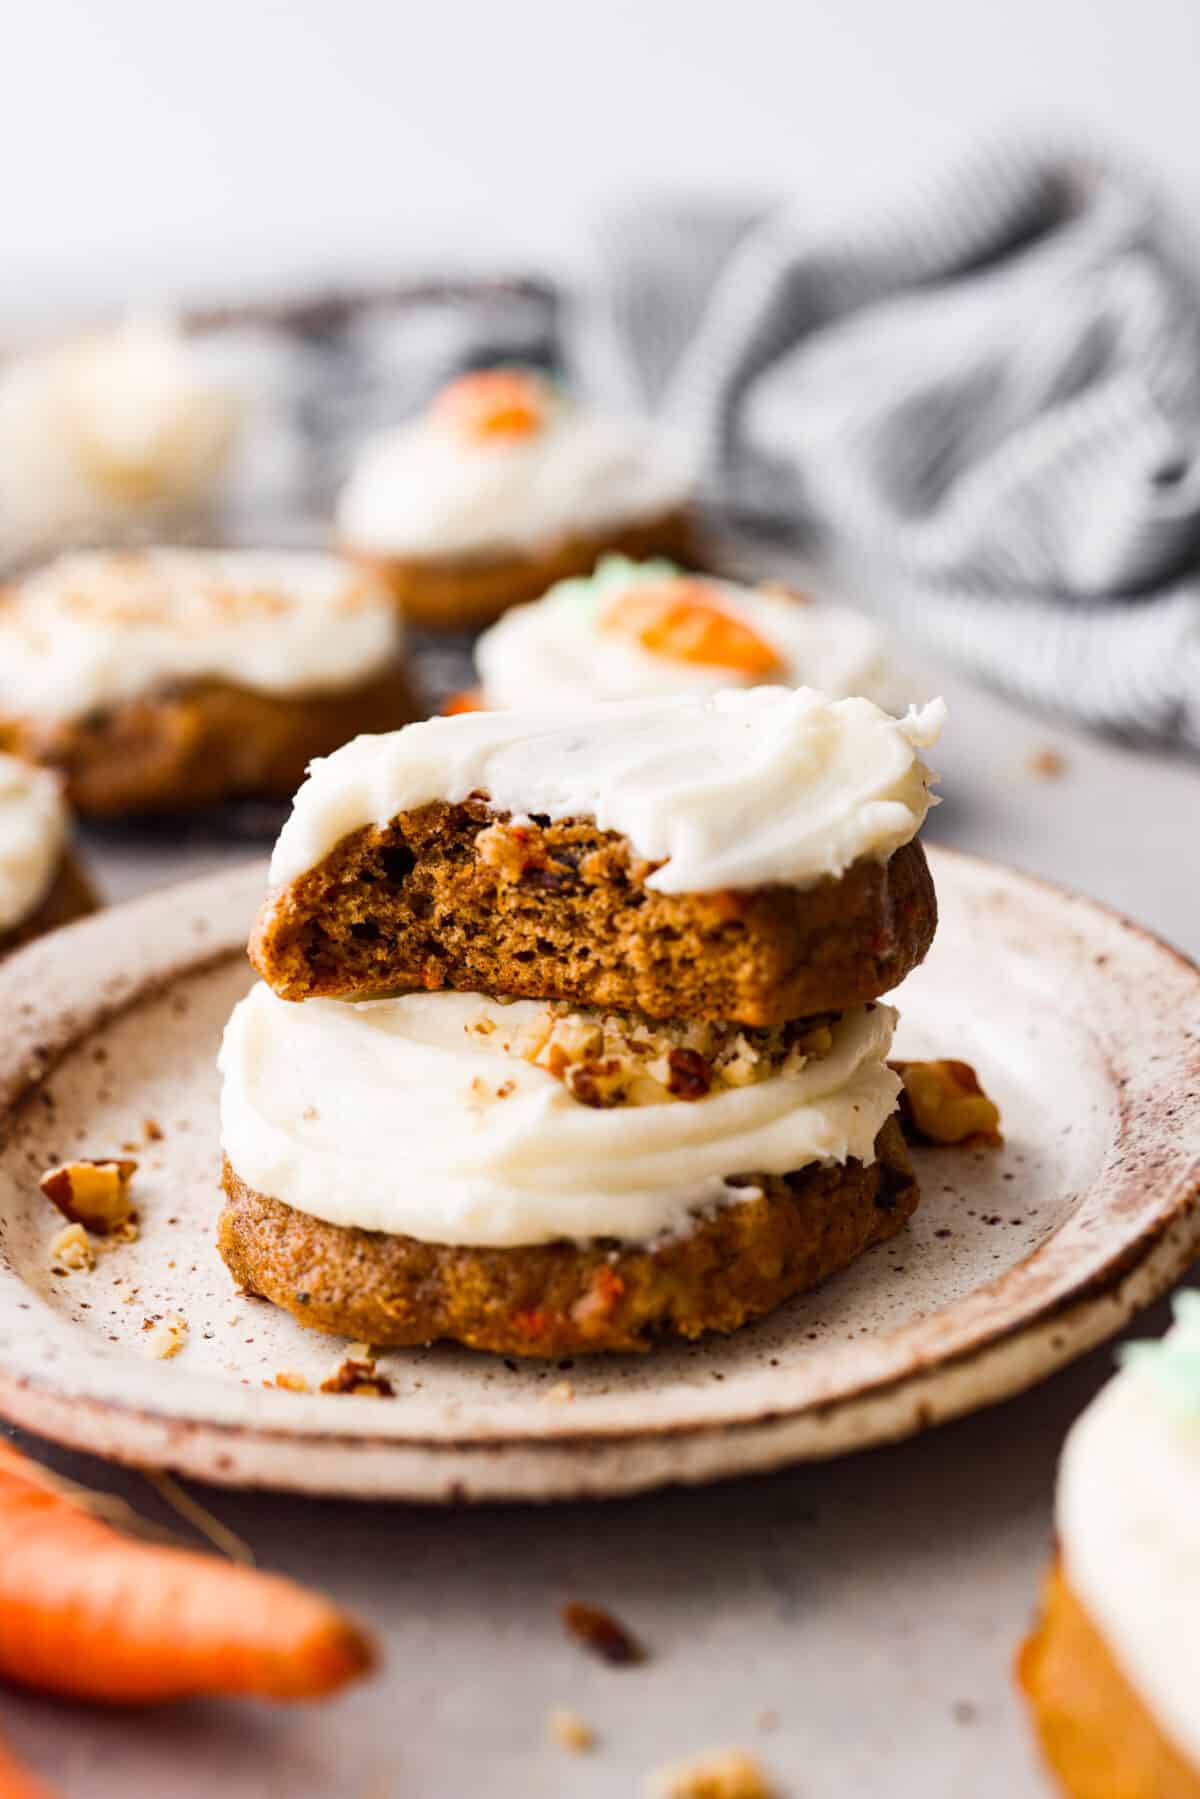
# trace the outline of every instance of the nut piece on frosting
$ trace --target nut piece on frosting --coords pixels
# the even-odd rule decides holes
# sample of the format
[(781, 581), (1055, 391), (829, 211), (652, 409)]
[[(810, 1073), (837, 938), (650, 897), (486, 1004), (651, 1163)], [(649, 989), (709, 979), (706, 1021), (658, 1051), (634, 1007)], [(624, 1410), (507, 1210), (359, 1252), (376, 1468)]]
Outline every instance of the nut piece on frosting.
[(129, 1222), (135, 1213), (130, 1198), (130, 1186), (138, 1165), (135, 1160), (124, 1158), (98, 1160), (80, 1158), (49, 1170), (40, 1177), (39, 1188), (58, 1208), (67, 1219), (101, 1236), (107, 1236)]
[(1002, 1145), (1000, 1110), (984, 1092), (974, 1069), (964, 1061), (940, 1059), (925, 1061), (893, 1061), (890, 1065), (902, 1079), (901, 1113), (904, 1124), (923, 1141), (942, 1146), (998, 1146)]

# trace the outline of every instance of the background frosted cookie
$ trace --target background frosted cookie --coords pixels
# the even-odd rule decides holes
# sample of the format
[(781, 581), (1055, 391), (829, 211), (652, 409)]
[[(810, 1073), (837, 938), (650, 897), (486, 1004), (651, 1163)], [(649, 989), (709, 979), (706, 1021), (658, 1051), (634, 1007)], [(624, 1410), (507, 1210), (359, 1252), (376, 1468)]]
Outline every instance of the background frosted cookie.
[(739, 684), (809, 685), (837, 698), (859, 694), (887, 703), (892, 681), (885, 635), (869, 618), (848, 608), (809, 602), (783, 589), (746, 586), (712, 577), (687, 575), (667, 561), (636, 562), (609, 555), (591, 575), (556, 584), (539, 601), (513, 609), (481, 637), (475, 648), (480, 704), (496, 708), (538, 707), (677, 694), (701, 695)]
[(543, 376), (523, 369), (495, 369), (462, 376), (441, 391), (424, 417), (378, 435), (364, 446), (338, 503), (337, 530), (344, 548), (382, 573), (409, 619), (433, 627), (468, 628), (489, 622), (516, 601), (534, 599), (560, 579), (589, 572), (606, 550), (637, 557), (666, 555), (686, 561), (695, 545), (689, 509), (690, 477), (678, 453), (640, 421), (602, 416), (573, 404)]
[(69, 819), (59, 780), (51, 773), (27, 764), (7, 754), (0, 754), (0, 956), (96, 908), (95, 895), (70, 851), (68, 844)]
[(635, 1008), (656, 1017), (725, 1018), (759, 1026), (874, 999), (897, 984), (926, 953), (937, 921), (932, 883), (916, 836), (930, 805), (930, 772), (918, 755), (941, 726), (940, 702), (898, 721), (864, 699), (833, 701), (811, 691), (762, 687), (699, 699), (611, 704), (572, 713), (480, 713), (428, 721), (381, 742), (362, 738), (312, 770), (275, 849), (270, 895), (251, 941), (252, 960), (269, 985), (289, 999), (449, 987)]
[(326, 556), (154, 548), (64, 556), (0, 591), (0, 746), (62, 771), (71, 803), (82, 813), (103, 816), (183, 810), (233, 797), (290, 795), (311, 758), (327, 753), (359, 730), (388, 730), (412, 717), (415, 709), (402, 665), (400, 626), (386, 592), (347, 564)]
[(1191, 1799), (1200, 1793), (1200, 1642), (1195, 1623), (1200, 1597), (1200, 1294), (1185, 1293), (1176, 1302), (1176, 1324), (1164, 1340), (1127, 1351), (1127, 1365), (1075, 1424), (1062, 1455), (1057, 1496), (1058, 1560), (1047, 1578), (1040, 1620), (1020, 1656), (1019, 1673), (1045, 1758), (1068, 1799)]
[(349, 1006), (325, 1000), (290, 1007), (259, 985), (233, 1014), (221, 1053), (225, 1209), (219, 1247), (235, 1278), (310, 1325), (382, 1344), (418, 1344), (445, 1336), (498, 1353), (539, 1355), (648, 1348), (658, 1338), (732, 1330), (824, 1279), (905, 1224), (918, 1192), (894, 1116), (899, 1081), (886, 1065), (895, 1014), (880, 1005), (766, 1034), (678, 1021), (669, 1030), (634, 1015), (588, 1016), (528, 1001), (506, 1004), (482, 995), (435, 993)]

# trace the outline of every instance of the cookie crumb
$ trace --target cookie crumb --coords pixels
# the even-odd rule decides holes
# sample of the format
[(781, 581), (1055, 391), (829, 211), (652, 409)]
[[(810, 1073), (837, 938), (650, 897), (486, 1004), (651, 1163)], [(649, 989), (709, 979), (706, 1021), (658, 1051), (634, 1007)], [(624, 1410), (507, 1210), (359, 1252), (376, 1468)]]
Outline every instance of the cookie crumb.
[(563, 1749), (572, 1753), (586, 1753), (595, 1746), (595, 1734), (591, 1727), (575, 1713), (567, 1709), (555, 1708), (548, 1713), (546, 1724), (547, 1739)]
[(640, 1664), (647, 1659), (645, 1649), (617, 1618), (602, 1608), (582, 1602), (569, 1602), (562, 1607), (562, 1621), (567, 1633), (593, 1654), (614, 1666), (630, 1666)]
[(65, 1272), (78, 1272), (92, 1269), (95, 1265), (95, 1253), (87, 1233), (82, 1224), (76, 1222), (64, 1226), (50, 1242), (49, 1251), (52, 1266)]
[(754, 1757), (741, 1750), (728, 1749), (708, 1753), (688, 1762), (677, 1763), (658, 1770), (651, 1775), (645, 1786), (647, 1799), (776, 1799), (776, 1790), (770, 1784), (761, 1766)]
[(558, 1404), (568, 1403), (575, 1398), (575, 1389), (570, 1381), (563, 1380), (553, 1384), (542, 1396), (543, 1403)]
[(170, 1314), (150, 1330), (147, 1339), (147, 1347), (150, 1355), (156, 1359), (169, 1360), (178, 1355), (185, 1345), (189, 1328), (186, 1320), (178, 1314)]
[(147, 1142), (161, 1141), (164, 1137), (164, 1133), (160, 1124), (153, 1118), (148, 1118), (144, 1120), (143, 1129), (144, 1135)]

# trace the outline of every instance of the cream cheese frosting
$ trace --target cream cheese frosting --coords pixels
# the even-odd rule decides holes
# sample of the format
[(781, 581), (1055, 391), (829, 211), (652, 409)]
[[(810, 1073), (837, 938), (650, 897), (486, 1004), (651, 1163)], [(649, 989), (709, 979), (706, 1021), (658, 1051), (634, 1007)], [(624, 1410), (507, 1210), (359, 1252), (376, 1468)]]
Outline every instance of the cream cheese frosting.
[(883, 860), (916, 835), (932, 802), (930, 784), (934, 777), (917, 752), (935, 741), (945, 714), (940, 699), (895, 720), (866, 698), (835, 700), (808, 688), (756, 687), (696, 698), (617, 702), (569, 711), (476, 713), (429, 720), (385, 736), (359, 737), (312, 767), (277, 842), (271, 866), (272, 883), (286, 884), (317, 864), (348, 834), (434, 800), (458, 803), (481, 792), (497, 812), (595, 819), (597, 827), (626, 835), (639, 855), (661, 864), (646, 882), (654, 890), (679, 893), (784, 884), (803, 888), (869, 855)]
[(53, 882), (62, 858), (67, 832), (68, 818), (59, 780), (52, 772), (31, 766), (7, 754), (0, 754), (0, 932), (10, 931), (22, 924), (45, 898)]
[[(679, 572), (667, 562), (636, 563), (614, 555), (603, 559), (592, 577), (560, 582), (538, 601), (512, 609), (479, 638), (474, 651), (485, 705), (498, 708), (538, 707), (673, 694), (703, 694), (755, 681), (726, 667), (690, 661), (646, 649), (628, 636), (604, 627), (613, 600), (637, 585), (673, 577)], [(809, 603), (758, 588), (705, 576), (703, 584), (718, 605), (743, 622), (777, 655), (778, 669), (768, 678), (783, 685), (814, 687), (837, 698), (861, 693), (885, 703), (890, 689), (889, 659), (885, 634), (864, 614), (837, 605)]]
[(1185, 1294), (1177, 1308), (1178, 1321), (1168, 1337), (1114, 1379), (1073, 1426), (1061, 1461), (1057, 1499), (1057, 1523), (1065, 1576), (1124, 1674), (1176, 1748), (1200, 1771), (1200, 1636), (1195, 1625), (1200, 1603), (1200, 1295)]
[(603, 1109), (583, 1105), (551, 1074), (504, 1047), (541, 1008), (532, 1001), (501, 1002), (478, 995), (442, 992), (351, 1004), (319, 999), (292, 1006), (259, 983), (233, 1012), (220, 1051), (222, 1146), (237, 1175), (253, 1188), (326, 1222), (412, 1236), (425, 1241), (499, 1247), (602, 1236), (637, 1242), (686, 1229), (697, 1210), (746, 1198), (746, 1187), (726, 1184), (738, 1173), (781, 1174), (817, 1163), (873, 1162), (875, 1138), (896, 1104), (900, 1081), (885, 1065), (896, 1015), (882, 1004), (849, 1012), (835, 1023), (830, 1052), (800, 1069), (686, 1103)]
[(398, 652), (400, 627), (386, 592), (335, 556), (267, 551), (215, 551), (159, 547), (142, 550), (66, 554), (0, 592), (0, 712), (38, 717), (73, 718), (151, 692), (162, 684), (214, 679), (273, 695), (339, 691), (379, 673)]
[(0, 376), (0, 544), (9, 556), (36, 554), (63, 542), (113, 531), (152, 515), (188, 512), (205, 500), (223, 474), (241, 425), (241, 402), (207, 376), (176, 322), (168, 317), (131, 317), (120, 324), (11, 359)]
[(432, 414), (379, 434), (365, 442), (337, 504), (338, 533), (347, 547), (370, 554), (421, 557), (518, 553), (550, 546), (565, 535), (649, 518), (680, 506), (688, 497), (693, 477), (681, 450), (641, 420), (605, 416), (561, 401), (550, 410), (542, 429), (523, 437), (471, 442)]

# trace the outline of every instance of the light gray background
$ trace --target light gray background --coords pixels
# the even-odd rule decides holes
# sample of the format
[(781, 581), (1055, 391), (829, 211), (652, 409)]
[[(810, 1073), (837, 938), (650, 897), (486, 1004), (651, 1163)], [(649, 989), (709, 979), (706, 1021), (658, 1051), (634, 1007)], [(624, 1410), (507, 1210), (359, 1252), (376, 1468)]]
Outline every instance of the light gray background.
[(1194, 0), (835, 0), (505, 0), (443, 0), (421, 5), (392, 0), (59, 0), (9, 1), (4, 17), (0, 168), (4, 169), (0, 314), (36, 316), (47, 301), (83, 309), (102, 300), (274, 287), (300, 278), (393, 272), (399, 267), (576, 264), (586, 252), (588, 220), (600, 204), (666, 189), (711, 194), (798, 193), (815, 216), (836, 217), (881, 192), (898, 191), (964, 141), (1005, 126), (1094, 134), (1140, 155), (1190, 213), (1200, 213), (1200, 143), (1194, 123), (1200, 11)]

